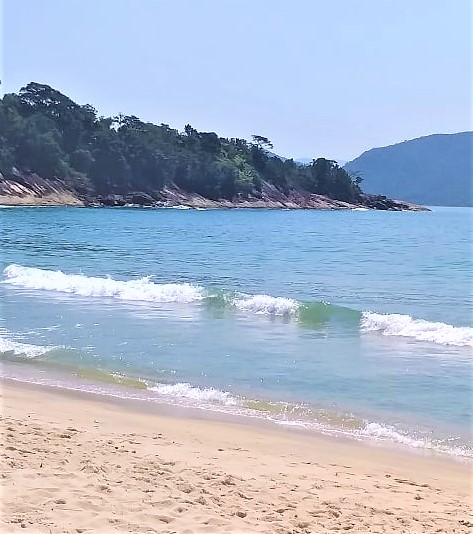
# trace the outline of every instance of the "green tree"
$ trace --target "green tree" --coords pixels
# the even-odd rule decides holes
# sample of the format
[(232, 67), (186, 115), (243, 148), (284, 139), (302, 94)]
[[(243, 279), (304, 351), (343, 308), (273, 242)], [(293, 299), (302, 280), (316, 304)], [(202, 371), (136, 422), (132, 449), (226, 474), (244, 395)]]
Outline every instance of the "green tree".
[(270, 150), (273, 149), (273, 145), (270, 140), (266, 137), (259, 135), (252, 135), (253, 142), (258, 148), (262, 149), (266, 149)]
[(234, 198), (238, 196), (257, 195), (265, 182), (285, 193), (293, 189), (303, 189), (342, 200), (352, 201), (359, 198), (361, 177), (349, 175), (333, 161), (321, 158), (306, 166), (297, 165), (293, 160), (283, 160), (268, 151), (274, 147), (267, 137), (253, 134), (251, 142), (237, 138), (224, 139), (213, 132), (199, 132), (188, 123), (182, 133), (166, 124), (154, 124), (141, 121), (137, 116), (120, 114), (114, 117), (100, 117), (91, 105), (80, 105), (48, 85), (32, 82), (15, 94), (7, 94), (0, 101), (0, 172), (8, 177), (14, 167), (22, 170), (35, 172), (46, 178), (59, 177), (81, 192), (100, 194), (160, 191), (164, 185), (176, 185), (210, 198)]

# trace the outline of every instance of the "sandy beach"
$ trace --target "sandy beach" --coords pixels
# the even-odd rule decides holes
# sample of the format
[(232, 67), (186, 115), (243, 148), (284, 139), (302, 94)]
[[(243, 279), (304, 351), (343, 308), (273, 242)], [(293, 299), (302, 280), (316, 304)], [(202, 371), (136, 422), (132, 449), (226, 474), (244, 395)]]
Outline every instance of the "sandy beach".
[(163, 533), (230, 532), (234, 533), (273, 532), (277, 533), (366, 532), (471, 532), (471, 464), (352, 442), (305, 434), (272, 427), (191, 417), (193, 412), (182, 411), (172, 417), (142, 403), (121, 401), (3, 380), (1, 384), (2, 400), (2, 499), (1, 532), (64, 532), (156, 532)]

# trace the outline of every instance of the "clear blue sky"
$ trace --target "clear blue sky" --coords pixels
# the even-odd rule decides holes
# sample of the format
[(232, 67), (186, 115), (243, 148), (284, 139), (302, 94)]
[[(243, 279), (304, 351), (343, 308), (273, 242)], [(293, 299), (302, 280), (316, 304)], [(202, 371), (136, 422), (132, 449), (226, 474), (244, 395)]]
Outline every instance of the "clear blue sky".
[(187, 122), (201, 131), (213, 130), (223, 136), (249, 138), (254, 132), (271, 138), (277, 153), (287, 156), (322, 156), (349, 159), (374, 146), (381, 146), (432, 133), (471, 130), (472, 51), (471, 0), (4, 0), (2, 18), (3, 92), (16, 92), (30, 81), (46, 82), (80, 103), (91, 103), (102, 115), (133, 114), (149, 122), (166, 123), (181, 130)]

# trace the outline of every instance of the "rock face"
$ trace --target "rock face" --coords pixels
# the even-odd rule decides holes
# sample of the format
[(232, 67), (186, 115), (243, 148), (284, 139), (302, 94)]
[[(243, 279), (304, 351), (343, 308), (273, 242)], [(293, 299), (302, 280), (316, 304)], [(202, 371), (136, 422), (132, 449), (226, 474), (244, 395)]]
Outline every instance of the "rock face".
[(363, 195), (360, 202), (355, 204), (332, 199), (321, 195), (314, 194), (301, 190), (292, 190), (285, 194), (270, 184), (263, 182), (261, 195), (236, 198), (231, 200), (223, 199), (209, 199), (195, 193), (190, 193), (181, 189), (176, 186), (166, 187), (154, 195), (154, 204), (149, 204), (149, 195), (144, 195), (146, 203), (136, 202), (139, 196), (134, 194), (135, 203), (130, 200), (130, 194), (117, 200), (115, 195), (112, 203), (106, 205), (125, 205), (131, 203), (141, 205), (152, 205), (156, 207), (183, 207), (206, 209), (241, 208), (292, 209), (319, 209), (334, 210), (363, 208), (372, 209), (398, 211), (406, 210), (413, 211), (424, 211), (423, 207), (387, 198), (383, 196)]
[(15, 170), (12, 178), (7, 179), (0, 175), (0, 204), (9, 205), (32, 205), (97, 206), (117, 207), (124, 206), (155, 207), (184, 207), (200, 209), (245, 208), (290, 209), (321, 209), (332, 210), (365, 208), (372, 209), (398, 211), (404, 210), (419, 211), (426, 208), (403, 202), (389, 199), (380, 195), (362, 195), (358, 204), (348, 203), (298, 189), (294, 189), (285, 194), (270, 183), (263, 182), (261, 191), (258, 195), (229, 199), (209, 199), (197, 194), (185, 191), (174, 185), (165, 187), (161, 190), (153, 193), (136, 191), (125, 194), (112, 194), (101, 196), (82, 197), (75, 191), (58, 179), (44, 179), (34, 174), (22, 173)]
[(126, 195), (122, 195), (114, 194), (103, 196), (97, 196), (95, 200), (101, 205), (114, 207), (130, 205), (144, 206), (148, 206), (153, 207), (156, 203), (156, 198), (154, 198), (150, 195), (146, 193), (142, 192), (134, 192)]
[(367, 208), (380, 210), (399, 211), (429, 211), (427, 208), (410, 203), (402, 201), (390, 199), (385, 196), (381, 195), (374, 195), (364, 194), (362, 198), (363, 198), (363, 206)]
[(32, 174), (22, 173), (14, 168), (12, 178), (6, 179), (0, 173), (0, 204), (7, 205), (35, 205), (40, 206), (47, 205), (82, 206), (84, 203), (75, 192), (66, 186), (62, 181), (57, 179), (51, 180), (44, 179), (33, 173)]

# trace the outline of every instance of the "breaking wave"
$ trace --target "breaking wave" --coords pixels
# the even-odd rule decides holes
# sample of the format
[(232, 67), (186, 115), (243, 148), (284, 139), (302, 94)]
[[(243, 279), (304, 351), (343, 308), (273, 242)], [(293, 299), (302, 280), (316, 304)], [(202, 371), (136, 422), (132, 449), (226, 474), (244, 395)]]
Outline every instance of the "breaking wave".
[(201, 388), (193, 386), (188, 383), (176, 383), (174, 384), (159, 384), (148, 388), (148, 391), (152, 391), (158, 394), (166, 397), (186, 399), (205, 403), (209, 402), (226, 406), (236, 406), (238, 403), (237, 399), (228, 392), (212, 388)]
[(151, 281), (151, 277), (125, 281), (108, 278), (69, 274), (58, 271), (27, 267), (11, 264), (3, 270), (4, 279), (2, 283), (26, 289), (52, 291), (87, 297), (103, 297), (134, 302), (148, 302), (157, 304), (202, 302), (208, 306), (217, 306), (259, 315), (276, 316), (295, 319), (301, 326), (314, 328), (332, 321), (344, 322), (355, 328), (359, 327), (362, 333), (373, 333), (378, 332), (385, 336), (393, 336), (409, 338), (419, 341), (462, 347), (473, 347), (473, 327), (458, 327), (448, 324), (413, 318), (409, 315), (360, 312), (352, 309), (323, 302), (299, 302), (291, 298), (270, 296), (265, 294), (251, 295), (221, 291), (209, 291), (198, 285), (169, 283), (161, 284)]
[(36, 358), (53, 350), (57, 348), (53, 346), (41, 346), (30, 344), (23, 343), (8, 339), (2, 336), (0, 339), (0, 354), (10, 354), (16, 356), (25, 356), (28, 358)]
[(285, 316), (296, 314), (300, 306), (298, 302), (291, 299), (266, 295), (248, 295), (240, 294), (232, 296), (207, 292), (201, 287), (186, 283), (180, 284), (158, 284), (151, 281), (150, 276), (134, 280), (122, 281), (108, 278), (69, 274), (58, 271), (27, 267), (11, 264), (3, 270), (4, 279), (2, 283), (26, 289), (52, 291), (87, 297), (104, 297), (127, 301), (140, 301), (156, 303), (190, 303), (207, 299), (220, 299), (223, 304), (244, 311), (260, 314)]
[(83, 275), (72, 275), (57, 271), (26, 267), (14, 264), (4, 268), (4, 283), (19, 287), (30, 289), (54, 291), (64, 293), (88, 297), (106, 297), (129, 301), (141, 301), (161, 303), (177, 302), (188, 303), (203, 299), (203, 288), (187, 284), (157, 284), (150, 281), (150, 277), (145, 277), (137, 280), (121, 281), (110, 278), (90, 277)]
[(458, 327), (440, 322), (431, 322), (420, 319), (414, 319), (408, 315), (394, 314), (382, 314), (367, 312), (363, 312), (360, 325), (362, 332), (379, 332), (383, 335), (388, 336), (394, 336), (412, 338), (418, 341), (422, 341), (445, 345), (450, 345), (462, 347), (473, 347), (473, 328), (469, 327)]
[(292, 316), (296, 315), (301, 305), (296, 301), (292, 299), (281, 297), (272, 297), (268, 295), (255, 295), (253, 296), (241, 297), (233, 299), (233, 305), (240, 310), (259, 314), (283, 316)]

